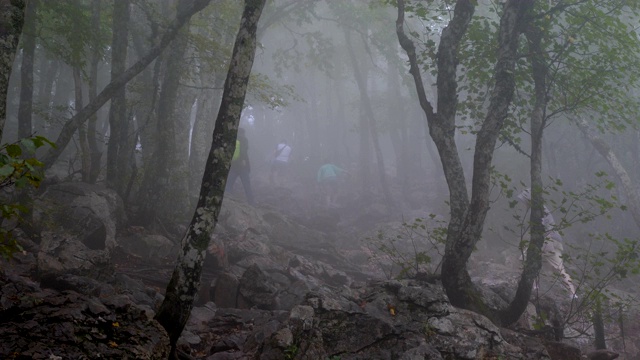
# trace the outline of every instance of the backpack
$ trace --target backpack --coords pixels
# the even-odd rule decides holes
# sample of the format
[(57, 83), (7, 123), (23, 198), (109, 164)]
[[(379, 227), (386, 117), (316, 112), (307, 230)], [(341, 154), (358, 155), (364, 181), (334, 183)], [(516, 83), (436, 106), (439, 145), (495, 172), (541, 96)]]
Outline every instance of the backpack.
[(238, 159), (240, 155), (240, 142), (241, 141), (237, 140), (236, 141), (235, 149), (233, 154), (232, 161), (234, 161)]

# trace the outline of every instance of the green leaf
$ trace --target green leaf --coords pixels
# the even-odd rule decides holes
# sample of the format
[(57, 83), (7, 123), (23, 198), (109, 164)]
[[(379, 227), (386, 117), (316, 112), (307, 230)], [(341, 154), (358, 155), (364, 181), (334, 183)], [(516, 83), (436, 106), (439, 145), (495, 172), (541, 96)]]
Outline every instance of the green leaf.
[(0, 168), (0, 177), (5, 177), (5, 178), (13, 174), (15, 170), (15, 169), (11, 164), (7, 164), (1, 167)]
[(35, 153), (35, 152), (37, 148), (34, 142), (31, 138), (24, 138), (20, 140), (21, 145), (30, 153)]
[(18, 157), (22, 154), (22, 150), (21, 147), (15, 144), (10, 144), (6, 146), (6, 151), (9, 156), (14, 158)]

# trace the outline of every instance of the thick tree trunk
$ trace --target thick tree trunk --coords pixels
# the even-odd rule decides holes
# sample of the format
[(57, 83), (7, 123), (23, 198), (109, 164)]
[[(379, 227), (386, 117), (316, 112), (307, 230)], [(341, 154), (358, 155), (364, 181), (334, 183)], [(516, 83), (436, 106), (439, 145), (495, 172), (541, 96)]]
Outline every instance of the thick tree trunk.
[(186, 200), (186, 194), (178, 194), (175, 182), (177, 180), (175, 175), (178, 169), (176, 129), (177, 117), (189, 115), (175, 113), (176, 105), (178, 98), (179, 81), (183, 71), (184, 56), (187, 46), (187, 37), (185, 33), (181, 33), (176, 38), (170, 50), (166, 55), (165, 70), (158, 102), (155, 144), (151, 146), (155, 149), (150, 160), (150, 166), (146, 167), (145, 176), (141, 190), (143, 197), (141, 203), (141, 216), (150, 222), (156, 219), (165, 219), (173, 216), (172, 211), (176, 209), (182, 209), (179, 205), (181, 197)]
[(7, 96), (10, 77), (15, 55), (24, 23), (25, 0), (0, 0), (0, 139), (1, 141), (6, 117)]
[(69, 120), (65, 124), (58, 137), (55, 142), (58, 147), (50, 149), (43, 159), (43, 162), (46, 169), (50, 168), (57, 159), (68, 144), (76, 130), (83, 123), (109, 100), (134, 77), (147, 67), (176, 36), (179, 30), (193, 15), (206, 7), (212, 0), (192, 0), (180, 7), (184, 10), (176, 14), (176, 18), (163, 35), (159, 43), (151, 49), (148, 53), (115, 79), (110, 82), (97, 96), (97, 97)]
[(30, 0), (27, 4), (23, 34), (23, 45), (21, 71), (21, 79), (20, 100), (18, 112), (18, 138), (25, 138), (31, 136), (33, 131), (32, 124), (33, 92), (33, 76), (35, 47), (36, 43), (35, 39), (36, 27), (36, 11), (38, 0)]
[(467, 269), (467, 262), (481, 235), (489, 203), (490, 172), (495, 144), (508, 112), (515, 86), (514, 73), (518, 41), (525, 12), (533, 5), (533, 0), (509, 0), (504, 6), (499, 31), (498, 55), (494, 73), (495, 82), (487, 115), (477, 136), (474, 157), (474, 169), (472, 183), (472, 198), (468, 199), (465, 179), (454, 138), (458, 88), (456, 78), (458, 48), (475, 9), (475, 2), (468, 0), (460, 0), (456, 3), (453, 18), (443, 31), (438, 49), (437, 67), (438, 109), (436, 113), (426, 97), (414, 44), (404, 33), (404, 1), (399, 0), (396, 30), (401, 45), (408, 55), (420, 103), (426, 115), (430, 133), (438, 149), (450, 193), (451, 216), (448, 229), (446, 247), (442, 267), (442, 282), (452, 305), (480, 312), (498, 322), (496, 314), (488, 308), (474, 287)]
[(448, 238), (454, 238), (458, 236), (463, 219), (469, 203), (465, 177), (455, 141), (455, 118), (457, 103), (457, 77), (456, 73), (458, 61), (457, 56), (458, 48), (463, 36), (466, 32), (475, 8), (474, 2), (469, 0), (459, 0), (456, 4), (453, 17), (448, 26), (443, 29), (439, 46), (437, 64), (438, 71), (437, 86), (438, 91), (437, 114), (427, 98), (414, 43), (406, 35), (403, 28), (404, 20), (404, 0), (398, 0), (398, 18), (396, 22), (396, 32), (401, 46), (408, 55), (410, 64), (410, 72), (413, 77), (420, 105), (425, 114), (429, 132), (438, 150), (450, 194), (450, 219), (448, 229)]
[(235, 140), (246, 93), (247, 85), (255, 54), (257, 25), (266, 0), (246, 0), (241, 22), (234, 46), (221, 104), (216, 121), (211, 148), (207, 160), (197, 207), (191, 222), (181, 242), (182, 248), (179, 255), (177, 264), (167, 288), (164, 300), (155, 317), (168, 332), (172, 346), (172, 355), (175, 359), (175, 346), (190, 314), (199, 285), (203, 262), (210, 239), (217, 222), (224, 195), (225, 186), (235, 145)]
[(517, 58), (518, 41), (522, 26), (525, 21), (524, 16), (527, 11), (533, 4), (533, 0), (510, 0), (505, 4), (499, 30), (498, 39), (499, 43), (497, 61), (494, 73), (495, 84), (491, 94), (489, 106), (486, 117), (477, 136), (474, 154), (474, 159), (471, 200), (465, 214), (460, 233), (452, 238), (448, 236), (442, 268), (442, 281), (452, 304), (472, 310), (477, 310), (489, 315), (486, 305), (479, 302), (479, 295), (473, 286), (466, 267), (467, 262), (482, 233), (484, 223), (489, 206), (490, 173), (495, 146), (499, 133), (507, 116), (515, 88), (515, 65)]
[[(121, 87), (116, 91), (111, 99), (111, 103), (109, 113), (109, 140), (107, 149), (106, 168), (106, 180), (109, 187), (115, 190), (122, 196), (124, 191), (124, 181), (126, 181), (126, 146), (128, 134), (128, 122), (126, 100), (126, 87)], [(126, 65), (128, 42), (128, 31), (130, 15), (130, 0), (121, 0), (114, 3), (114, 10), (112, 27), (111, 60), (111, 80), (112, 82), (126, 70)]]

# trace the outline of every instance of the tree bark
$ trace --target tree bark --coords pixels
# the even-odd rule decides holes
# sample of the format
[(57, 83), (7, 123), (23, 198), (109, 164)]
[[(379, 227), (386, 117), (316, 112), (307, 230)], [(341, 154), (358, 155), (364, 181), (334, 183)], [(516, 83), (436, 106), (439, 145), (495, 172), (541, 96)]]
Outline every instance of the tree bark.
[[(79, 127), (79, 143), (80, 147), (81, 169), (82, 182), (89, 182), (91, 165), (89, 147), (87, 137), (87, 131), (84, 124)], [(73, 69), (75, 100), (75, 110), (82, 108), (83, 104), (82, 83), (81, 71), (76, 65)]]
[[(93, 0), (91, 5), (92, 15), (92, 23), (94, 27), (92, 30), (93, 38), (93, 51), (91, 56), (89, 82), (88, 97), (88, 101), (91, 102), (96, 98), (97, 94), (98, 68), (101, 54), (100, 47), (100, 29), (101, 7), (101, 0)], [(95, 113), (88, 119), (87, 132), (87, 140), (90, 151), (90, 165), (88, 183), (95, 183), (99, 175), (101, 168), (102, 153), (97, 141), (97, 114)]]
[(481, 235), (489, 203), (490, 173), (496, 141), (508, 112), (515, 86), (514, 74), (518, 42), (524, 15), (533, 4), (533, 0), (509, 0), (504, 6), (499, 29), (497, 62), (494, 71), (495, 84), (491, 94), (489, 109), (476, 139), (471, 201), (469, 201), (463, 172), (454, 137), (457, 100), (457, 56), (459, 45), (467, 29), (475, 8), (475, 2), (468, 0), (457, 0), (452, 19), (442, 33), (438, 49), (437, 64), (438, 76), (437, 80), (438, 96), (437, 114), (426, 97), (414, 44), (404, 33), (404, 1), (399, 0), (396, 30), (400, 44), (409, 56), (411, 74), (413, 75), (421, 106), (426, 114), (430, 134), (437, 146), (450, 193), (451, 213), (442, 267), (442, 282), (452, 305), (479, 312), (499, 323), (499, 318), (495, 312), (488, 308), (473, 285), (467, 269), (467, 262)]
[[(115, 190), (122, 196), (124, 191), (124, 181), (126, 181), (126, 160), (123, 164), (123, 158), (126, 159), (126, 147), (128, 132), (128, 122), (126, 100), (126, 87), (123, 86), (116, 91), (111, 99), (111, 103), (109, 113), (109, 127), (110, 131), (107, 149), (106, 168), (106, 176), (107, 186)], [(111, 59), (111, 80), (112, 82), (126, 70), (126, 65), (128, 42), (128, 27), (130, 16), (130, 0), (121, 0), (114, 3), (112, 28)]]
[(24, 23), (25, 9), (25, 0), (0, 0), (0, 141), (2, 138), (6, 116), (7, 96), (10, 77), (15, 55)]
[(175, 359), (175, 346), (190, 314), (199, 285), (206, 250), (212, 234), (217, 222), (224, 195), (225, 186), (235, 145), (235, 141), (249, 78), (255, 54), (257, 25), (266, 0), (246, 0), (238, 33), (236, 39), (224, 88), (221, 104), (217, 118), (210, 151), (208, 156), (197, 206), (191, 222), (181, 242), (182, 249), (179, 254), (178, 261), (166, 290), (165, 298), (155, 317), (168, 332), (172, 348), (172, 355)]
[(148, 66), (176, 36), (179, 30), (193, 15), (206, 7), (212, 0), (192, 0), (187, 4), (182, 6), (183, 11), (178, 13), (175, 19), (162, 36), (160, 42), (155, 46), (143, 57), (130, 67), (123, 73), (113, 80), (97, 95), (95, 99), (86, 106), (69, 120), (65, 124), (55, 142), (57, 147), (49, 150), (42, 160), (46, 169), (50, 168), (57, 159), (68, 144), (76, 130), (82, 124), (116, 94), (118, 90), (125, 86), (128, 82)]
[(158, 103), (154, 151), (147, 167), (141, 190), (143, 196), (141, 213), (149, 222), (154, 221), (160, 215), (160, 220), (173, 216), (169, 212), (179, 207), (180, 197), (186, 200), (186, 194), (178, 194), (174, 176), (178, 169), (176, 130), (177, 116), (184, 116), (184, 114), (178, 115), (175, 110), (179, 95), (178, 91), (180, 79), (183, 71), (184, 54), (187, 48), (187, 34), (181, 33), (176, 38), (170, 50), (165, 54), (166, 58), (165, 70), (162, 82)]
[(622, 163), (612, 149), (583, 118), (575, 118), (573, 121), (588, 139), (592, 145), (605, 160), (609, 163), (620, 182), (627, 198), (628, 207), (637, 226), (640, 227), (640, 198), (638, 194), (638, 188), (627, 171)]
[(33, 92), (33, 82), (34, 56), (36, 43), (35, 39), (36, 27), (36, 12), (38, 0), (31, 0), (27, 3), (23, 33), (23, 45), (21, 71), (20, 98), (18, 113), (18, 138), (22, 138), (31, 137), (33, 130), (32, 124)]
[(531, 143), (530, 166), (531, 206), (530, 217), (530, 241), (527, 250), (525, 263), (514, 298), (509, 305), (500, 315), (502, 324), (509, 325), (516, 322), (526, 309), (531, 295), (532, 286), (542, 267), (542, 249), (545, 239), (545, 231), (542, 221), (544, 213), (542, 170), (542, 147), (545, 124), (545, 111), (547, 107), (547, 66), (541, 44), (542, 35), (536, 27), (532, 25), (527, 27), (525, 34), (528, 41), (532, 77), (534, 82), (535, 102), (530, 121)]
[(366, 81), (360, 70), (360, 68), (353, 50), (353, 46), (351, 41), (350, 30), (346, 29), (345, 34), (346, 44), (353, 69), (356, 82), (359, 90), (361, 103), (364, 111), (364, 116), (371, 138), (377, 162), (379, 179), (387, 207), (390, 211), (395, 206), (389, 188), (385, 172), (383, 155), (380, 147), (375, 118), (370, 100), (367, 92)]

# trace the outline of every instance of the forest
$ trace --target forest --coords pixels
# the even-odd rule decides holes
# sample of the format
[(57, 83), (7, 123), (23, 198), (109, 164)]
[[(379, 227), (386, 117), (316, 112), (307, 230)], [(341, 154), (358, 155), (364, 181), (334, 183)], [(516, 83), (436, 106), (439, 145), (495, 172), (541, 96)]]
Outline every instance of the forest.
[(640, 356), (638, 291), (640, 215), (640, 3), (635, 0), (72, 0), (0, 0), (0, 335), (0, 358), (307, 359), (583, 359), (633, 359)]

